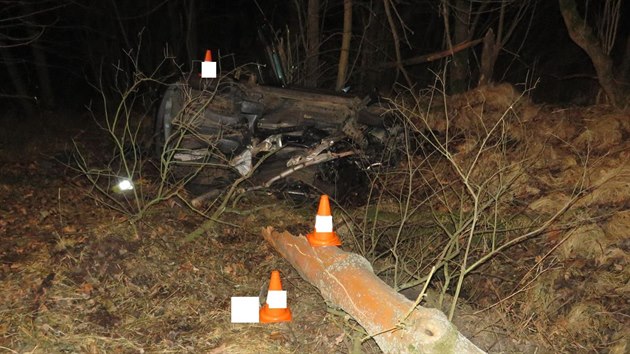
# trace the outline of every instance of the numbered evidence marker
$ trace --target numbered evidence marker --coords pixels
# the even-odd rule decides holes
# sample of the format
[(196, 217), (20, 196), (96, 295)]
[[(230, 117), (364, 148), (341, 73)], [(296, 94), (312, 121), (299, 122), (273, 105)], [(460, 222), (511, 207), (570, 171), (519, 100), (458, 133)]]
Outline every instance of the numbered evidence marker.
[(260, 323), (259, 316), (259, 299), (256, 295), (252, 297), (231, 297), (231, 323)]
[(217, 76), (217, 63), (213, 61), (212, 60), (212, 55), (210, 50), (207, 50), (206, 52), (204, 61), (201, 64), (201, 78), (216, 78)]
[(292, 314), (290, 310), (287, 306), (287, 292), (282, 289), (280, 274), (278, 270), (272, 271), (269, 287), (264, 305), (260, 308), (260, 301), (259, 297), (231, 297), (231, 323), (257, 323), (259, 322), (266, 323), (286, 322), (292, 320)]
[(283, 290), (269, 290), (267, 294), (266, 302), (270, 309), (283, 309), (287, 308), (287, 292)]
[[(231, 323), (260, 323), (259, 310), (259, 297), (231, 297)], [(287, 309), (287, 292), (283, 290), (269, 290), (267, 296), (266, 303), (269, 309)]]

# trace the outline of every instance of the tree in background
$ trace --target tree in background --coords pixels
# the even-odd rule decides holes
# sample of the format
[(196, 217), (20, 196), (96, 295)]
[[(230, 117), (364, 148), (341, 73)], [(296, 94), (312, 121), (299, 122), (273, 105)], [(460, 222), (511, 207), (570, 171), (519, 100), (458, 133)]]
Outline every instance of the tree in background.
[[(134, 1), (118, 0), (0, 0), (0, 63), (0, 77), (11, 84), (0, 89), (0, 98), (9, 99), (32, 113), (37, 105), (52, 107), (59, 99), (61, 89), (76, 102), (77, 88), (103, 80), (98, 87), (116, 87), (118, 80), (133, 71), (126, 59), (131, 54), (142, 72), (150, 72), (166, 56), (174, 59), (173, 64), (161, 66), (160, 77), (167, 77), (169, 69), (173, 80), (179, 72), (197, 70), (194, 63), (202, 58), (205, 48), (220, 49), (225, 63), (239, 65), (263, 61), (262, 52), (254, 45), (257, 29), (266, 23), (275, 30), (290, 85), (338, 89), (350, 85), (355, 93), (361, 94), (375, 89), (386, 94), (397, 81), (406, 86), (426, 86), (435, 72), (447, 69), (447, 93), (457, 93), (479, 85), (490, 84), (496, 77), (497, 60), (503, 63), (520, 61), (529, 70), (527, 59), (519, 55), (531, 27), (549, 25), (541, 19), (553, 18), (557, 34), (561, 11), (572, 39), (587, 52), (596, 70), (602, 90), (611, 101), (622, 105), (624, 84), (620, 79), (630, 76), (630, 37), (621, 39), (620, 16), (625, 3), (621, 0), (543, 2), (538, 0), (344, 0), (305, 0), (279, 1), (229, 0), (208, 2), (195, 0), (167, 1), (143, 0)], [(58, 78), (71, 74), (77, 83), (73, 88)], [(531, 53), (546, 49), (529, 42)], [(557, 58), (567, 40), (563, 39), (561, 46), (553, 55)], [(543, 4), (548, 11), (544, 13), (536, 9)], [(613, 59), (623, 59), (615, 69)], [(612, 51), (626, 44), (625, 51)]]
[[(44, 34), (58, 21), (54, 11), (70, 4), (65, 1), (42, 1), (38, 2), (22, 1), (11, 1), (5, 0), (0, 2), (0, 56), (13, 87), (13, 92), (0, 92), (0, 97), (18, 99), (25, 113), (30, 116), (35, 115), (35, 107), (37, 103), (47, 108), (52, 108), (55, 102), (49, 70), (46, 48), (42, 39)], [(31, 86), (27, 82), (31, 71), (35, 72), (36, 83)], [(24, 59), (24, 48), (30, 49), (32, 60)], [(30, 91), (29, 86), (37, 88), (36, 92)], [(21, 51), (20, 60), (14, 52)]]
[(306, 31), (306, 40), (307, 44), (306, 47), (305, 80), (304, 85), (309, 88), (317, 87), (318, 78), (319, 58), (320, 36), (320, 15), (319, 17), (320, 9), (320, 0), (308, 0)]
[[(450, 0), (450, 5), (448, 0), (442, 0), (444, 4), (442, 6), (444, 13), (443, 15), (448, 48), (452, 49), (453, 45), (465, 42), (471, 40), (474, 28), (471, 28), (472, 12), (472, 3), (466, 0)], [(468, 89), (470, 73), (469, 50), (463, 50), (453, 54), (452, 64), (449, 69), (449, 85), (452, 92), (462, 92)], [(450, 22), (453, 22), (454, 28), (451, 35)]]
[(344, 0), (344, 15), (343, 28), (342, 41), (338, 66), (338, 71), (335, 89), (340, 92), (346, 83), (348, 70), (348, 64), (350, 48), (350, 44), (352, 35), (352, 0)]
[[(624, 87), (617, 82), (615, 78), (616, 75), (610, 53), (614, 45), (618, 28), (622, 0), (606, 0), (603, 2), (604, 10), (599, 14), (598, 21), (598, 25), (596, 31), (590, 26), (587, 20), (580, 14), (577, 6), (574, 0), (559, 0), (560, 9), (567, 29), (572, 40), (585, 51), (591, 60), (596, 71), (599, 84), (612, 105), (621, 106), (627, 104), (628, 98), (626, 98)], [(584, 10), (588, 15), (588, 8)], [(630, 60), (630, 57), (623, 60), (626, 61)]]
[[(472, 84), (471, 80), (473, 76), (470, 64), (471, 56), (471, 50), (465, 49), (454, 54), (449, 69), (449, 81), (450, 91), (454, 93), (466, 91), (470, 86), (483, 85), (493, 82), (494, 70), (499, 55), (510, 41), (518, 40), (517, 47), (509, 52), (513, 55), (517, 56), (523, 44), (536, 9), (537, 1), (507, 0), (481, 0), (477, 1), (463, 0), (441, 0), (447, 48), (451, 49), (457, 45), (478, 38), (484, 38), (484, 43), (477, 81)], [(524, 30), (518, 33), (522, 36), (516, 39), (517, 28), (524, 26)]]

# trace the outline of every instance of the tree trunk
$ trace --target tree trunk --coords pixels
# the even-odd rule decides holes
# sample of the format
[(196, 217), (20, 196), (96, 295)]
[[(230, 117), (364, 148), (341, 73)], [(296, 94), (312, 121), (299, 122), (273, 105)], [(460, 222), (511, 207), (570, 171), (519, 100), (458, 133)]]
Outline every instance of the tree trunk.
[(35, 112), (35, 107), (33, 104), (32, 97), (28, 93), (17, 66), (15, 65), (13, 56), (11, 55), (10, 50), (1, 40), (0, 42), (0, 54), (7, 70), (11, 81), (14, 87), (16, 95), (24, 111), (27, 116), (34, 116)]
[[(386, 94), (390, 92), (393, 81), (394, 73), (390, 70), (385, 71), (378, 65), (386, 61), (391, 48), (392, 43), (388, 36), (386, 24), (379, 19), (384, 18), (384, 10), (382, 1), (374, 1), (370, 8), (359, 7), (356, 9), (365, 14), (363, 24), (365, 41), (361, 48), (361, 67), (360, 86), (366, 90), (372, 90), (380, 94)], [(396, 62), (393, 62), (392, 68), (396, 68)]]
[[(35, 67), (35, 71), (37, 74), (38, 86), (39, 86), (37, 94), (40, 96), (40, 104), (47, 108), (54, 108), (54, 93), (52, 87), (49, 68), (45, 51), (43, 50), (42, 45), (43, 41), (39, 35), (39, 29), (30, 26), (28, 30), (32, 38), (39, 38), (30, 44), (30, 48), (33, 55)], [(37, 11), (29, 4), (24, 5), (24, 15), (27, 16), (32, 13), (32, 20), (36, 22), (37, 16)]]
[(393, 39), (396, 58), (396, 63), (397, 73), (402, 73), (404, 77), (409, 88), (413, 87), (413, 84), (406, 70), (402, 64), (402, 58), (400, 48), (400, 41), (398, 31), (392, 15), (391, 6), (392, 8), (391, 0), (383, 0), (383, 3), (385, 12)]
[[(470, 73), (469, 60), (469, 50), (465, 49), (453, 55), (453, 62), (450, 70), (449, 83), (451, 93), (461, 93), (468, 89)], [(449, 48), (453, 47), (453, 43), (460, 43), (468, 41), (470, 38), (470, 2), (467, 0), (456, 0), (452, 10), (454, 21), (454, 34), (453, 39), (449, 38)]]
[(481, 61), (480, 75), (479, 79), (478, 86), (486, 85), (492, 82), (492, 80), (494, 69), (498, 55), (499, 49), (501, 45), (496, 40), (493, 29), (489, 29), (484, 37), (483, 41), (483, 45)]
[[(620, 68), (620, 74), (623, 82), (630, 82), (630, 35), (626, 38), (624, 54)], [(628, 85), (627, 83), (626, 86)]]
[(32, 42), (31, 48), (34, 58), (39, 87), (39, 93), (43, 106), (47, 108), (53, 108), (55, 103), (54, 94), (51, 83), (49, 69), (46, 55), (40, 46), (41, 41)]
[[(120, 36), (123, 40), (125, 48), (121, 48), (125, 51), (132, 50), (132, 44), (129, 38), (128, 34), (128, 30), (124, 25), (121, 13), (115, 0), (111, 0), (112, 5), (120, 33)], [(125, 6), (124, 2), (122, 6)]]
[(311, 88), (317, 87), (319, 62), (320, 30), (319, 26), (320, 22), (319, 12), (320, 6), (320, 0), (308, 0), (307, 17), (307, 43), (306, 54), (305, 77), (304, 83), (306, 87)]
[[(197, 3), (193, 0), (189, 0), (187, 12), (186, 17), (186, 49), (188, 56), (188, 62), (203, 59), (199, 57), (201, 54), (198, 48), (197, 27), (197, 12), (198, 14)], [(214, 53), (214, 61), (218, 60), (218, 53)], [(205, 49), (203, 52), (205, 53)]]
[(361, 256), (346, 252), (337, 247), (311, 247), (305, 237), (296, 237), (287, 232), (279, 233), (268, 227), (262, 231), (263, 236), (283, 257), (287, 259), (306, 281), (317, 287), (327, 302), (342, 309), (356, 320), (376, 342), (384, 353), (423, 353), (428, 354), (456, 353), (461, 354), (484, 353), (466, 338), (447, 320), (445, 315), (439, 310), (421, 307), (396, 292), (375, 275), (369, 262)]
[(342, 42), (339, 61), (338, 66), (338, 72), (336, 84), (336, 91), (341, 91), (346, 83), (348, 67), (350, 45), (352, 33), (352, 0), (344, 0), (344, 18)]
[(586, 52), (590, 58), (595, 68), (598, 78), (599, 83), (613, 105), (618, 105), (623, 104), (621, 101), (622, 94), (620, 88), (614, 80), (614, 76), (612, 59), (605, 53), (598, 38), (580, 15), (575, 4), (574, 0), (559, 0), (560, 10), (569, 34), (572, 40)]

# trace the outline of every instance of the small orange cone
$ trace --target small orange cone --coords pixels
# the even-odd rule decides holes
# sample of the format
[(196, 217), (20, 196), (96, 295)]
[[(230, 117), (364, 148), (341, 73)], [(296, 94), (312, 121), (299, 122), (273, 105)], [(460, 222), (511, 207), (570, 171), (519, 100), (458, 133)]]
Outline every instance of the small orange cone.
[(317, 216), (316, 217), (315, 228), (314, 232), (307, 234), (307, 239), (312, 247), (319, 246), (338, 246), (342, 244), (338, 236), (333, 230), (333, 224), (329, 201), (329, 197), (326, 195), (321, 195)]
[(200, 77), (203, 79), (211, 79), (217, 77), (217, 62), (212, 61), (212, 52), (208, 49), (205, 53), (205, 57), (203, 62), (201, 62), (201, 70)]
[[(283, 308), (269, 308), (268, 300), (259, 311), (259, 318), (261, 323), (287, 322), (292, 320), (292, 315), (290, 310), (288, 306)], [(269, 288), (269, 292), (274, 291), (282, 291), (282, 288), (279, 271), (275, 270), (271, 273)]]

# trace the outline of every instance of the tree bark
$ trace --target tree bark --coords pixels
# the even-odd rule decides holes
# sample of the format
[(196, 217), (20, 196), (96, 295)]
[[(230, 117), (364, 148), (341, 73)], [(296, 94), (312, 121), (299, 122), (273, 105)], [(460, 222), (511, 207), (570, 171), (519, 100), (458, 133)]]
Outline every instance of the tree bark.
[(343, 31), (342, 42), (338, 67), (338, 73), (336, 83), (336, 91), (341, 91), (346, 83), (348, 67), (350, 45), (352, 33), (352, 0), (344, 0), (344, 16)]
[[(630, 82), (630, 35), (626, 38), (624, 54), (620, 68), (620, 74), (624, 82)], [(627, 83), (626, 86), (628, 85)]]
[[(379, 65), (383, 62), (387, 60), (387, 54), (391, 48), (392, 43), (388, 36), (386, 23), (380, 20), (384, 15), (383, 1), (375, 1), (371, 3), (371, 7), (358, 7), (359, 13), (363, 13), (363, 24), (365, 41), (361, 48), (361, 55), (360, 86), (368, 90), (372, 90), (381, 94), (387, 94), (391, 89), (393, 78), (395, 74), (391, 70), (383, 71)], [(396, 62), (393, 62), (392, 67), (396, 67)]]
[(478, 86), (486, 85), (492, 82), (493, 73), (495, 64), (498, 56), (499, 49), (501, 45), (497, 43), (493, 30), (489, 29), (484, 37), (483, 42), (483, 47), (481, 61), (480, 75), (479, 79)]
[(612, 60), (604, 51), (600, 41), (593, 32), (592, 28), (588, 26), (585, 20), (580, 16), (574, 0), (559, 0), (559, 7), (569, 34), (572, 40), (585, 51), (590, 58), (595, 68), (598, 78), (599, 83), (613, 105), (618, 105), (622, 104), (621, 99), (622, 94), (619, 87), (614, 79), (613, 65)]
[(396, 57), (396, 64), (397, 72), (402, 73), (410, 89), (413, 85), (413, 84), (406, 70), (402, 64), (402, 58), (400, 48), (400, 42), (397, 28), (396, 28), (391, 11), (391, 0), (383, 0), (384, 9), (390, 28), (392, 35)]
[(4, 63), (16, 93), (13, 97), (17, 96), (26, 116), (35, 116), (35, 108), (32, 97), (29, 95), (19, 70), (17, 66), (15, 65), (13, 56), (11, 55), (10, 50), (1, 40), (0, 43), (0, 55)]
[(54, 95), (51, 82), (49, 68), (46, 55), (42, 48), (39, 46), (40, 41), (37, 41), (30, 46), (33, 54), (39, 85), (39, 93), (44, 107), (49, 108), (53, 108), (55, 104)]
[(320, 39), (320, 27), (319, 29), (320, 19), (319, 13), (320, 5), (320, 0), (308, 0), (307, 17), (307, 43), (306, 54), (305, 77), (304, 85), (309, 88), (313, 88), (317, 87), (318, 81), (319, 53)]
[[(469, 78), (471, 74), (469, 64), (469, 53), (468, 48), (458, 52), (453, 55), (453, 63), (451, 67), (449, 79), (450, 83), (450, 91), (453, 93), (460, 93), (468, 90)], [(454, 33), (453, 40), (449, 39), (449, 48), (451, 48), (453, 43), (460, 43), (470, 40), (470, 25), (470, 2), (467, 0), (456, 0), (452, 11), (454, 20)]]
[(484, 353), (466, 338), (449, 322), (441, 311), (418, 306), (395, 291), (375, 275), (369, 262), (361, 256), (346, 252), (336, 247), (311, 247), (305, 237), (296, 237), (287, 232), (279, 233), (268, 227), (262, 231), (263, 237), (286, 258), (305, 280), (318, 288), (326, 301), (333, 306), (337, 306), (353, 317), (368, 333), (385, 353), (462, 353)]
[[(43, 42), (38, 34), (39, 30), (31, 26), (28, 30), (32, 38), (39, 38), (29, 44), (32, 52), (38, 81), (39, 88), (38, 93), (41, 99), (41, 104), (47, 108), (53, 108), (55, 103), (53, 90), (50, 77), (50, 72), (46, 54), (42, 46)], [(32, 7), (30, 3), (24, 6), (24, 15), (28, 17), (28, 14), (36, 14), (37, 10)], [(37, 15), (31, 15), (33, 20), (37, 20)]]
[[(434, 61), (445, 57), (450, 56), (460, 51), (474, 46), (482, 42), (482, 39), (475, 39), (475, 40), (459, 43), (451, 48), (446, 50), (413, 57), (403, 60), (400, 62), (403, 66), (407, 66), (416, 65), (422, 63)], [(377, 67), (384, 68), (396, 67), (398, 63), (396, 62), (389, 62), (377, 66)]]
[[(197, 27), (197, 16), (198, 12), (197, 8), (197, 4), (195, 0), (188, 0), (188, 7), (186, 13), (186, 49), (188, 56), (188, 62), (195, 60), (201, 59), (201, 57), (196, 57), (202, 55), (198, 49)], [(214, 56), (216, 62), (218, 59), (218, 53), (214, 52)], [(205, 49), (203, 52), (205, 53)]]

